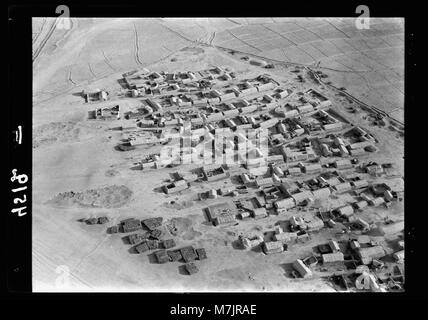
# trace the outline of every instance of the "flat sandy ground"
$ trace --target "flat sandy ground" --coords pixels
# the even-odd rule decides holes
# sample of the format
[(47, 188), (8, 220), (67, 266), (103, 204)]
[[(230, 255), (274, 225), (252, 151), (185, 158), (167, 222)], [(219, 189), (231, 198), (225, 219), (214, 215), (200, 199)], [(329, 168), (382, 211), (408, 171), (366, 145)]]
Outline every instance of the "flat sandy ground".
[[(156, 170), (145, 172), (131, 169), (149, 150), (139, 149), (128, 152), (120, 152), (114, 149), (121, 137), (121, 132), (110, 129), (130, 122), (123, 120), (101, 122), (87, 121), (87, 111), (95, 108), (95, 104), (85, 104), (80, 95), (80, 91), (101, 88), (113, 93), (122, 89), (118, 81), (123, 72), (142, 67), (157, 71), (196, 71), (216, 65), (225, 66), (247, 74), (264, 72), (219, 49), (198, 45), (196, 41), (211, 44), (217, 35), (238, 28), (250, 28), (250, 24), (239, 25), (239, 21), (201, 19), (197, 30), (192, 23), (182, 21), (117, 19), (100, 20), (90, 19), (72, 19), (72, 30), (52, 30), (53, 19), (35, 19), (33, 29), (34, 35), (33, 179), (33, 286), (35, 291), (75, 290), (82, 291), (334, 291), (316, 272), (312, 279), (305, 280), (291, 279), (288, 275), (288, 264), (309, 254), (314, 246), (333, 237), (327, 230), (315, 235), (308, 243), (290, 248), (286, 253), (267, 256), (260, 252), (240, 250), (234, 244), (239, 234), (272, 230), (275, 223), (288, 218), (275, 216), (230, 227), (213, 227), (207, 223), (202, 209), (220, 199), (208, 202), (192, 201), (197, 192), (208, 189), (204, 186), (195, 186), (177, 196), (169, 196), (155, 191), (177, 168)], [(130, 216), (142, 219), (161, 215), (168, 224), (175, 222), (177, 229), (174, 239), (179, 247), (187, 244), (206, 248), (208, 259), (198, 263), (201, 272), (191, 276), (186, 275), (180, 262), (157, 265), (151, 256), (134, 254), (122, 238), (124, 234), (108, 235), (105, 229)], [(375, 161), (395, 163), (398, 176), (403, 174), (403, 140), (397, 133), (386, 128), (370, 127), (374, 135), (380, 139), (379, 152), (374, 155)], [(107, 197), (112, 205), (100, 204), (96, 207), (85, 207), (74, 205), (61, 205), (53, 199), (61, 192), (83, 192), (89, 189), (98, 189), (109, 186)], [(399, 207), (367, 213), (373, 221), (381, 220), (386, 214), (398, 221), (386, 232), (392, 235), (402, 230), (404, 209)], [(276, 68), (271, 73), (300, 89), (315, 87), (315, 83), (294, 84), (295, 75), (287, 69)], [(101, 215), (107, 215), (111, 220), (107, 225), (87, 225), (78, 220)], [(319, 87), (332, 101), (335, 108), (343, 108), (347, 101), (336, 93)], [(118, 206), (113, 205), (116, 196), (120, 201), (119, 186), (125, 186), (133, 194)], [(350, 120), (367, 128), (366, 114), (362, 111), (357, 114), (346, 114)], [(61, 286), (59, 266), (66, 266), (70, 272), (68, 287)], [(135, 99), (116, 98), (120, 105), (131, 109), (139, 104)]]

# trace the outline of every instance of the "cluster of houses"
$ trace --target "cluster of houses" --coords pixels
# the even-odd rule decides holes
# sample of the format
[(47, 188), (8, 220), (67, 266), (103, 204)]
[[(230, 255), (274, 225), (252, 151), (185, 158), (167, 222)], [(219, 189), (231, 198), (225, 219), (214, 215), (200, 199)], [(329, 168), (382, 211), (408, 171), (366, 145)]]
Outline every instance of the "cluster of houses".
[[(106, 231), (110, 234), (121, 233), (130, 233), (126, 237), (129, 244), (133, 246), (132, 251), (138, 254), (149, 253), (153, 256), (157, 263), (162, 264), (169, 262), (184, 261), (184, 268), (190, 276), (191, 275), (200, 271), (194, 261), (207, 259), (207, 254), (205, 248), (195, 248), (192, 246), (187, 246), (176, 249), (176, 241), (172, 238), (165, 239), (165, 232), (161, 230), (163, 220), (162, 216), (141, 220), (134, 218), (128, 218), (123, 220), (117, 225), (109, 227)], [(103, 223), (108, 222), (103, 220)]]
[[(332, 239), (313, 248), (313, 252), (304, 258), (295, 260), (292, 264), (291, 276), (302, 278), (311, 278), (315, 272), (319, 273), (333, 271), (341, 267), (349, 271), (341, 275), (343, 279), (347, 276), (353, 277), (355, 290), (370, 290), (376, 292), (385, 292), (391, 285), (395, 288), (402, 287), (404, 280), (402, 269), (404, 262), (404, 240), (398, 241), (399, 250), (395, 252), (375, 241), (368, 235), (351, 236), (348, 240), (339, 240)], [(272, 238), (266, 240), (264, 235), (239, 236), (238, 239), (244, 249), (251, 250), (259, 247), (266, 255), (282, 253), (292, 245), (308, 241), (312, 233), (323, 227), (323, 222), (312, 221), (305, 218), (292, 216), (288, 222), (286, 229), (276, 224)], [(387, 256), (391, 256), (396, 262), (393, 268), (399, 271), (393, 274), (387, 272), (385, 263), (381, 260)]]
[[(233, 226), (251, 219), (262, 219), (272, 215), (291, 215), (285, 227), (276, 226), (271, 240), (267, 240), (261, 235), (240, 237), (241, 244), (249, 250), (260, 246), (265, 254), (282, 253), (293, 243), (302, 243), (310, 239), (312, 233), (329, 227), (360, 233), (368, 232), (373, 226), (360, 215), (366, 208), (383, 206), (387, 207), (399, 199), (398, 193), (385, 183), (376, 183), (366, 177), (380, 177), (386, 168), (374, 162), (358, 167), (359, 157), (377, 151), (375, 138), (367, 129), (353, 125), (333, 108), (329, 99), (314, 88), (304, 92), (294, 92), (266, 74), (250, 79), (238, 80), (236, 74), (229, 68), (215, 67), (198, 72), (152, 72), (145, 69), (124, 74), (122, 81), (128, 90), (128, 98), (139, 99), (141, 106), (136, 110), (123, 112), (118, 105), (95, 109), (89, 112), (89, 119), (115, 120), (120, 118), (132, 121), (132, 127), (122, 128), (123, 140), (119, 150), (131, 150), (140, 146), (163, 145), (160, 151), (143, 156), (138, 167), (143, 170), (162, 168), (185, 164), (194, 164), (190, 172), (177, 171), (160, 189), (167, 195), (179, 195), (198, 183), (210, 186), (208, 190), (198, 193), (198, 200), (215, 202), (205, 208), (206, 217), (215, 226)], [(347, 262), (349, 256), (363, 266), (375, 264), (387, 254), (382, 246), (365, 242), (364, 238), (350, 239), (345, 247), (334, 239), (319, 247), (319, 255), (296, 260), (293, 264), (294, 271), (302, 278), (311, 277), (313, 266)], [(161, 241), (156, 227), (143, 235), (130, 235), (129, 239), (138, 253), (158, 249), (153, 254), (159, 263), (184, 259), (189, 275), (199, 271), (193, 260), (206, 258), (204, 249), (185, 248), (174, 250), (175, 242), (171, 239)], [(146, 223), (130, 219), (111, 231), (135, 232)], [(370, 271), (360, 270), (371, 282), (372, 288), (378, 288), (377, 281)], [(108, 99), (108, 94), (101, 91), (87, 97), (104, 101)], [(330, 205), (329, 200), (347, 196), (346, 204)], [(302, 214), (315, 203), (322, 203), (319, 211)], [(403, 262), (404, 249), (394, 253), (394, 259)], [(237, 177), (231, 187), (218, 187), (220, 183), (226, 182)], [(362, 174), (347, 174), (363, 167)], [(253, 65), (264, 66), (264, 64), (250, 61)], [(230, 168), (241, 169), (238, 174)], [(328, 211), (323, 208), (328, 203)]]
[[(242, 201), (238, 187), (222, 189), (211, 189), (205, 197), (199, 197), (203, 199), (215, 199), (219, 197), (225, 197), (226, 201), (220, 205), (228, 207), (225, 212), (231, 217), (226, 220), (219, 219), (213, 224), (218, 225), (223, 223), (227, 224), (231, 221), (244, 220), (251, 218), (259, 219), (272, 214), (279, 215), (301, 209), (318, 200), (323, 201), (328, 200), (333, 196), (349, 192), (352, 197), (347, 199), (348, 204), (329, 209), (328, 213), (320, 214), (321, 219), (316, 219), (316, 228), (325, 226), (335, 227), (335, 220), (348, 223), (356, 230), (369, 231), (371, 227), (369, 223), (357, 215), (369, 207), (377, 207), (381, 205), (387, 207), (399, 199), (398, 194), (391, 189), (387, 184), (370, 184), (364, 179), (356, 177), (348, 181), (336, 174), (327, 175), (323, 173), (316, 178), (299, 182), (286, 181), (277, 183), (271, 179), (264, 178), (249, 180), (244, 188), (248, 189), (253, 182), (257, 196), (248, 196), (243, 206)], [(216, 218), (216, 209), (220, 204), (216, 204), (207, 208), (212, 221)], [(234, 204), (230, 204), (226, 198), (237, 197)], [(242, 174), (245, 180), (248, 174)]]
[[(186, 159), (193, 161), (195, 156), (203, 159), (203, 163), (209, 164), (212, 159), (225, 158), (226, 149), (232, 150), (240, 156), (228, 157), (238, 163), (246, 163), (250, 167), (263, 165), (271, 157), (278, 157), (282, 155), (287, 163), (309, 161), (318, 157), (342, 156), (355, 156), (365, 152), (372, 152), (376, 150), (374, 137), (359, 127), (352, 129), (352, 137), (345, 141), (338, 134), (333, 138), (318, 138), (318, 148), (313, 148), (312, 143), (306, 143), (306, 146), (293, 149), (287, 141), (313, 132), (313, 126), (304, 121), (305, 117), (317, 118), (319, 123), (325, 132), (343, 128), (344, 123), (336, 118), (327, 108), (331, 106), (331, 102), (322, 94), (313, 89), (307, 90), (299, 100), (302, 104), (289, 102), (281, 105), (280, 101), (293, 95), (292, 90), (280, 88), (278, 82), (266, 75), (243, 81), (235, 85), (230, 84), (237, 76), (231, 77), (226, 87), (213, 89), (199, 85), (202, 80), (215, 82), (232, 72), (215, 66), (213, 69), (196, 72), (175, 73), (153, 72), (144, 70), (123, 74), (123, 79), (130, 91), (143, 89), (144, 93), (130, 96), (144, 96), (143, 105), (136, 112), (130, 111), (124, 113), (124, 119), (137, 119), (134, 129), (140, 131), (132, 136), (127, 133), (121, 150), (131, 150), (136, 146), (156, 144), (167, 144), (170, 140), (164, 137), (176, 132), (181, 145), (186, 145), (185, 141), (190, 139), (191, 150), (183, 150), (175, 161), (179, 163), (186, 163)], [(153, 93), (146, 93), (147, 89), (166, 84), (188, 87), (193, 83), (198, 84), (196, 92), (188, 92), (156, 97)], [(253, 147), (246, 132), (251, 132), (255, 135), (265, 132), (267, 146), (281, 148), (281, 154), (258, 153), (257, 149), (245, 152)], [(101, 108), (90, 112), (90, 119), (120, 119), (119, 107)], [(289, 168), (290, 174), (296, 175), (318, 170), (319, 165)], [(226, 133), (235, 136), (224, 143), (215, 140), (218, 132), (222, 133), (222, 139)], [(159, 161), (143, 167), (159, 168)], [(140, 130), (149, 132), (143, 135)], [(163, 164), (168, 165), (172, 160)]]

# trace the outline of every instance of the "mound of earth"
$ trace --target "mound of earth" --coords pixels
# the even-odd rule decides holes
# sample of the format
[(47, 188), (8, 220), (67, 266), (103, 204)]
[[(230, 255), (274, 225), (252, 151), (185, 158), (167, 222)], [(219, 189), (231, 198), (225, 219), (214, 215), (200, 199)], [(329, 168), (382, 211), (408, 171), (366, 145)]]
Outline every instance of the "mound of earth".
[(166, 226), (171, 234), (171, 235), (175, 236), (180, 237), (185, 240), (192, 240), (202, 235), (202, 233), (197, 231), (192, 227), (193, 223), (191, 219), (178, 217), (179, 218), (173, 218), (169, 220), (166, 222)]
[(179, 51), (185, 52), (196, 55), (197, 54), (201, 54), (205, 52), (202, 48), (196, 47), (187, 47), (183, 48)]
[(105, 176), (110, 177), (117, 176), (115, 175), (119, 174), (119, 171), (118, 171), (114, 169), (110, 169), (105, 172)]
[(54, 122), (42, 125), (38, 127), (33, 130), (33, 148), (35, 148), (46, 145), (49, 145), (58, 141), (66, 141), (77, 140), (80, 132), (80, 128), (76, 128), (76, 122), (66, 121), (68, 122)]
[(48, 202), (57, 206), (70, 206), (79, 205), (85, 207), (114, 208), (120, 207), (126, 204), (130, 200), (133, 193), (129, 188), (123, 185), (113, 185), (95, 189), (91, 189), (81, 192), (77, 192), (71, 191), (60, 193)]

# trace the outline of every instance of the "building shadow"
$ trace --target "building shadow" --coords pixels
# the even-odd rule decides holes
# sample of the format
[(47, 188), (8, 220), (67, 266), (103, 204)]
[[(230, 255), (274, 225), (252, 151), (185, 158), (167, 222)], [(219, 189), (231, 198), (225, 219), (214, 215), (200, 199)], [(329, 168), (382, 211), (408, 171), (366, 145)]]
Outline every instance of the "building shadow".
[(233, 185), (242, 185), (243, 183), (243, 182), (240, 176), (238, 175), (232, 175), (231, 177), (230, 175), (230, 180)]
[(164, 191), (162, 187), (157, 187), (153, 189), (154, 192), (159, 193), (164, 193)]
[(147, 256), (150, 264), (158, 264), (157, 258), (156, 257), (154, 253), (150, 253), (152, 254), (148, 254)]
[(294, 279), (293, 273), (294, 269), (292, 263), (284, 263), (279, 265), (284, 271), (284, 276), (287, 278)]
[[(112, 228), (115, 226), (110, 226), (112, 227), (108, 227), (106, 231), (107, 234), (114, 234), (117, 232), (112, 232)], [(120, 228), (120, 227), (118, 224), (117, 228), (118, 226), (118, 233)]]
[(233, 241), (232, 242), (231, 244), (233, 249), (240, 250), (245, 250), (245, 248), (242, 244), (241, 241), (239, 241), (238, 239)]
[(136, 246), (133, 246), (129, 248), (128, 251), (130, 254), (138, 254), (140, 253), (136, 250)]
[(275, 233), (274, 231), (268, 231), (264, 233), (263, 236), (265, 242), (268, 242), (273, 241), (273, 237)]
[(130, 245), (131, 245), (130, 240), (129, 242), (129, 237), (127, 236), (123, 236), (121, 239), (123, 243), (123, 244)]
[(385, 233), (381, 228), (377, 227), (378, 228), (374, 228), (370, 230), (369, 231), (364, 233), (365, 235), (377, 237), (384, 236), (385, 234)]
[(125, 81), (123, 80), (125, 79), (118, 79), (117, 81), (122, 88), (124, 89), (128, 89), (128, 87)]
[(252, 248), (251, 249), (252, 252), (258, 253), (262, 253), (263, 251), (261, 245), (258, 245)]
[(322, 254), (319, 249), (319, 244), (316, 245), (312, 247), (312, 252), (315, 254)]
[(204, 225), (211, 226), (213, 225), (212, 221), (209, 219), (208, 210), (207, 208), (203, 208), (202, 210), (204, 218), (205, 218), (205, 221), (203, 223)]
[(186, 269), (185, 265), (182, 265), (178, 266), (178, 268), (179, 274), (183, 275), (187, 275), (188, 276), (189, 274)]

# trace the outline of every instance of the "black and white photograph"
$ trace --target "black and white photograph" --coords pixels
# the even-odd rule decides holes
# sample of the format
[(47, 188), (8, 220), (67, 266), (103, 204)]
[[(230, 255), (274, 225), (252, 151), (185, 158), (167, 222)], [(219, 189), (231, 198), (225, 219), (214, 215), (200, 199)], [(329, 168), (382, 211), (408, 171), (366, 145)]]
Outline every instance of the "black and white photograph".
[(403, 292), (405, 283), (404, 254), (404, 40), (405, 18), (370, 18), (368, 7), (362, 5), (355, 17), (294, 17), (196, 17), (104, 18), (74, 17), (67, 6), (61, 6), (59, 17), (32, 17), (32, 30), (32, 286), (35, 292)]

